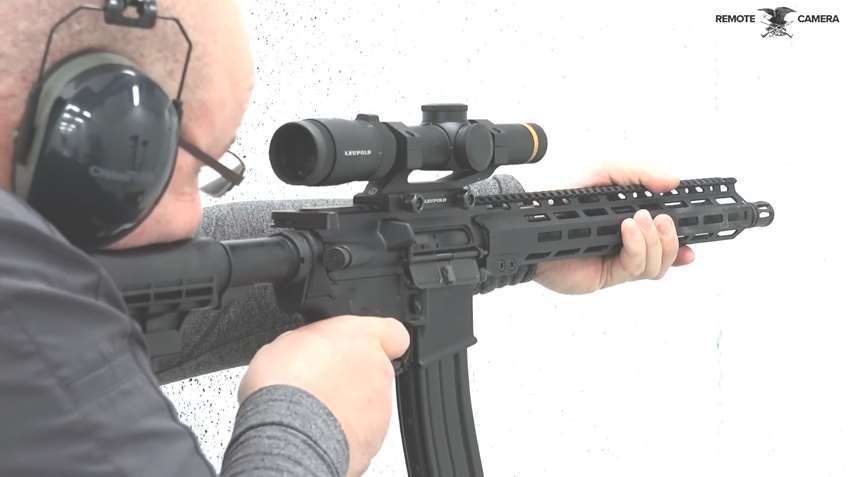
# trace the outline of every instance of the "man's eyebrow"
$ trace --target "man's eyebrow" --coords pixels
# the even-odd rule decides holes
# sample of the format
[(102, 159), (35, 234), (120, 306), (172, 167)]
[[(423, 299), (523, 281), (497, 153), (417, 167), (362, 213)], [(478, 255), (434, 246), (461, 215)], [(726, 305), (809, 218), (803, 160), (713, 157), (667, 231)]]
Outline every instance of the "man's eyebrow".
[(226, 148), (227, 150), (231, 149), (234, 144), (235, 144), (237, 137), (233, 137), (229, 142)]

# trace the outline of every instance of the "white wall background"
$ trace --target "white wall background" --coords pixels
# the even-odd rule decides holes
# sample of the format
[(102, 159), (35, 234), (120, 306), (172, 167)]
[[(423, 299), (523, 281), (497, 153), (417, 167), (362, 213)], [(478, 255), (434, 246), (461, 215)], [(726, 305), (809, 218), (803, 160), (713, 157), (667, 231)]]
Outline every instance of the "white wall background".
[[(546, 129), (551, 147), (540, 165), (508, 169), (529, 188), (563, 187), (598, 161), (609, 159), (649, 161), (683, 178), (734, 176), (745, 199), (770, 201), (777, 211), (771, 228), (750, 230), (731, 242), (696, 245), (696, 264), (670, 272), (662, 282), (640, 282), (581, 297), (561, 297), (530, 284), (478, 298), (475, 303), (477, 344), (470, 352), (472, 398), (486, 475), (848, 476), (848, 313), (844, 311), (846, 253), (845, 192), (848, 91), (848, 4), (832, 0), (786, 4), (800, 12), (842, 14), (840, 24), (792, 24), (795, 38), (760, 38), (764, 25), (714, 24), (717, 13), (754, 14), (761, 3), (721, 1), (622, 2), (414, 1), (243, 1), (256, 59), (257, 86), (235, 148), (250, 160), (251, 177), (226, 200), (305, 197), (350, 197), (361, 185), (312, 190), (282, 185), (272, 174), (266, 158), (267, 141), (279, 124), (308, 117), (352, 117), (359, 112), (379, 113), (382, 119), (418, 123), (420, 103), (466, 102), (472, 116), (503, 122), (535, 121)], [(218, 466), (235, 415), (235, 390), (242, 368), (166, 386), (184, 420), (195, 429), (210, 460)], [(405, 475), (396, 420), (368, 475)]]

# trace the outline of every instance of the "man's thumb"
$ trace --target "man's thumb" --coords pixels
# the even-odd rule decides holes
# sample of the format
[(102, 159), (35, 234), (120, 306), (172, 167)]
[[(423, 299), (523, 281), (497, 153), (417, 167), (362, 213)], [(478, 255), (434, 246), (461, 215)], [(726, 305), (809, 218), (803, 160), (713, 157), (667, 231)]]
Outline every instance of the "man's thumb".
[(400, 358), (406, 351), (410, 343), (410, 337), (408, 332), (404, 325), (399, 321), (393, 318), (376, 318), (377, 322), (377, 332), (382, 347), (388, 358), (393, 359)]

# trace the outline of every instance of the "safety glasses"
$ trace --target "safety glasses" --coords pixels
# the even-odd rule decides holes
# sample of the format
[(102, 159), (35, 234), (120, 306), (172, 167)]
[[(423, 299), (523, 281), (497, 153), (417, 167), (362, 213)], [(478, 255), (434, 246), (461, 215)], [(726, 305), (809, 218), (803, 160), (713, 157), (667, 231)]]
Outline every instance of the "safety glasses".
[(211, 197), (221, 197), (243, 181), (246, 168), (241, 158), (229, 150), (219, 159), (214, 158), (183, 138), (179, 138), (179, 146), (204, 164), (200, 171), (199, 178), (200, 190)]

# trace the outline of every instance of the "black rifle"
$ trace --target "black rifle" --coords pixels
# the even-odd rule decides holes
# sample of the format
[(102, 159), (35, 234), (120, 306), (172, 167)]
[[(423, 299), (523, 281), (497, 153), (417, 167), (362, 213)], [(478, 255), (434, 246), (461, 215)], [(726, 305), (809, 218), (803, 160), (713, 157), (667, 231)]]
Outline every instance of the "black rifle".
[[(306, 323), (343, 314), (396, 317), (408, 327), (412, 340), (407, 356), (395, 363), (401, 431), (409, 476), (420, 477), (482, 476), (482, 470), (470, 400), (466, 349), (475, 343), (472, 324), (472, 295), (531, 280), (540, 261), (617, 254), (621, 247), (620, 223), (640, 209), (670, 216), (676, 224), (680, 245), (732, 239), (746, 228), (768, 226), (775, 212), (767, 202), (746, 203), (735, 190), (735, 178), (684, 180), (671, 192), (655, 194), (640, 186), (612, 186), (474, 197), (466, 186), (490, 176), (499, 165), (536, 162), (546, 153), (547, 141), (544, 131), (535, 124), (493, 124), (487, 121), (467, 121), (465, 105), (432, 105), (424, 107), (424, 123), (416, 127), (380, 122), (375, 115), (359, 115), (356, 120), (307, 120), (283, 125), (271, 140), (270, 153), (274, 170), (286, 183), (314, 185), (336, 184), (356, 180), (371, 180), (364, 192), (355, 196), (353, 206), (272, 213), (272, 220), (280, 232), (270, 237), (219, 242), (208, 239), (95, 255), (120, 286), (130, 313), (142, 323), (152, 354), (178, 351), (180, 319), (189, 311), (219, 307), (225, 295), (245, 286), (272, 283), (280, 311), (296, 314)], [(414, 169), (448, 170), (454, 173), (435, 182), (409, 183), (408, 176)]]

